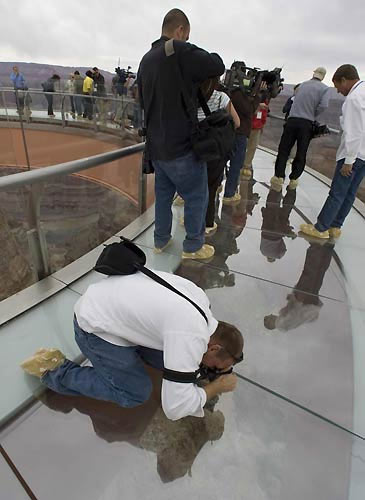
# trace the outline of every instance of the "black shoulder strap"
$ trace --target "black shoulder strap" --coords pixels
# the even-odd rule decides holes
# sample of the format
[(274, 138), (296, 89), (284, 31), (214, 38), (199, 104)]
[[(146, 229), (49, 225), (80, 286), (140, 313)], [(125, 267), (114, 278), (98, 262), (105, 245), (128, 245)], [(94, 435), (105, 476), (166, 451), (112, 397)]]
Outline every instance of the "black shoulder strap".
[(165, 287), (187, 300), (190, 304), (194, 306), (204, 318), (208, 325), (208, 320), (206, 315), (202, 309), (193, 301), (162, 278), (149, 269), (143, 266), (139, 265), (136, 265), (137, 269), (147, 276), (149, 277), (158, 283)]
[[(197, 117), (195, 113), (195, 108), (193, 105), (192, 99), (188, 92), (186, 88), (185, 82), (179, 65), (176, 57), (175, 56), (174, 65), (175, 71), (179, 81), (183, 99), (187, 112), (193, 124), (197, 122)], [(198, 91), (198, 97), (199, 103), (203, 110), (206, 116), (209, 116), (211, 113), (202, 93), (200, 89)], [(174, 42), (173, 38), (165, 42), (165, 55), (168, 57), (175, 55)]]
[(172, 370), (165, 368), (164, 367), (163, 374), (163, 379), (174, 382), (181, 383), (196, 383), (199, 375), (200, 375), (200, 371), (199, 369), (194, 372), (181, 372)]
[(211, 113), (211, 112), (207, 103), (200, 88), (198, 90), (198, 100), (201, 108), (206, 116), (206, 117), (210, 115)]

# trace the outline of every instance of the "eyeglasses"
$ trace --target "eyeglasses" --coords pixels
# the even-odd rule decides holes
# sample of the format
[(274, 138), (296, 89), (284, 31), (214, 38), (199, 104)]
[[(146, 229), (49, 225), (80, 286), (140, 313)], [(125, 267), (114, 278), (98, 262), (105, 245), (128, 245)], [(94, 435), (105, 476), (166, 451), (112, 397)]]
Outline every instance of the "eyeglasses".
[(234, 355), (225, 348), (222, 345), (221, 347), (228, 355), (234, 359), (234, 364), (237, 364), (243, 361), (244, 359), (244, 353), (242, 352), (238, 357)]

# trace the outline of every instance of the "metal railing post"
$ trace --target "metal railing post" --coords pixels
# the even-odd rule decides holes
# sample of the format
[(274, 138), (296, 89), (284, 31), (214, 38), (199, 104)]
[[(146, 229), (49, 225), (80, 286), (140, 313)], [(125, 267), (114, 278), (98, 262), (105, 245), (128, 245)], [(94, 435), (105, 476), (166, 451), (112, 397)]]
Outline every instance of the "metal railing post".
[(28, 151), (27, 147), (25, 134), (23, 121), (24, 105), (23, 106), (23, 110), (21, 111), (19, 104), (19, 100), (18, 91), (19, 90), (15, 89), (16, 104), (19, 115), (19, 118), (22, 136), (24, 149), (25, 151), (26, 163), (29, 171), (30, 169), (30, 163)]
[(40, 184), (31, 184), (29, 188), (27, 204), (27, 217), (29, 229), (28, 229), (27, 234), (28, 242), (32, 258), (37, 279), (40, 280), (44, 278), (50, 274), (48, 253), (47, 246), (41, 225), (40, 218), (40, 206), (44, 183)]
[(138, 191), (138, 206), (139, 214), (141, 214), (145, 212), (147, 208), (147, 176), (143, 171), (143, 155), (142, 153), (142, 158), (140, 164), (139, 186)]
[(64, 128), (66, 125), (65, 115), (64, 106), (65, 100), (65, 98), (64, 94), (61, 98), (61, 111), (62, 127)]
[(6, 99), (4, 90), (3, 92), (2, 90), (2, 97), (5, 109), (5, 110), (7, 121), (9, 121), (9, 117), (8, 112)]

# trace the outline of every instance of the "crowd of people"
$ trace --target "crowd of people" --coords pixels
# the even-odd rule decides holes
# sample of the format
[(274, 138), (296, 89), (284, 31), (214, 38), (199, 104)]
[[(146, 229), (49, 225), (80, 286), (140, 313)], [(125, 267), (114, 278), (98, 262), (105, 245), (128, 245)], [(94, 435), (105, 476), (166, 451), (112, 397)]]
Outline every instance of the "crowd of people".
[[(163, 286), (141, 272), (124, 276), (111, 276), (90, 286), (75, 306), (74, 328), (76, 341), (93, 366), (81, 366), (69, 360), (57, 349), (41, 349), (21, 365), (26, 372), (39, 377), (46, 386), (64, 395), (83, 395), (116, 403), (120, 406), (130, 408), (149, 400), (152, 388), (146, 364), (164, 372), (161, 396), (163, 410), (168, 418), (175, 420), (188, 416), (203, 417), (205, 404), (222, 393), (234, 391), (237, 381), (230, 369), (243, 359), (243, 337), (233, 325), (215, 319), (205, 292), (184, 277), (160, 272), (156, 274), (170, 286)], [(220, 78), (226, 70), (221, 57), (189, 43), (190, 22), (180, 9), (172, 9), (164, 18), (161, 35), (141, 61), (137, 77), (139, 97), (144, 114), (145, 155), (144, 164), (155, 173), (155, 253), (162, 253), (172, 241), (172, 206), (175, 195), (184, 208), (185, 239), (183, 243), (182, 266), (187, 259), (205, 260), (214, 258), (215, 248), (204, 240), (214, 237), (216, 229), (214, 205), (225, 174), (223, 208), (232, 208), (241, 203), (240, 176), (251, 178), (255, 152), (267, 117), (270, 101), (279, 91), (269, 93), (267, 85), (262, 83), (256, 94), (248, 95), (239, 88), (227, 93), (220, 87)], [(314, 69), (313, 78), (300, 84), (285, 111), (287, 118), (280, 143), (270, 190), (263, 216), (260, 250), (270, 263), (286, 254), (284, 236), (297, 237), (289, 222), (289, 215), (294, 205), (298, 181), (304, 170), (307, 150), (329, 99), (328, 88), (322, 81), (327, 73), (324, 67)], [(346, 96), (341, 123), (343, 132), (337, 156), (337, 166), (328, 198), (315, 225), (302, 225), (300, 231), (312, 237), (326, 239), (339, 237), (342, 225), (353, 204), (357, 189), (365, 173), (365, 86), (353, 65), (345, 64), (337, 69), (332, 79), (337, 91)], [(234, 136), (230, 155), (210, 156), (204, 148), (205, 160), (200, 156), (203, 146), (199, 140), (200, 122), (212, 127), (217, 117), (224, 122), (225, 132), (231, 127)], [(319, 255), (311, 246), (300, 281), (303, 290), (318, 294), (331, 253), (327, 248)], [(302, 299), (298, 291), (288, 297), (288, 304), (276, 315), (265, 316), (265, 328), (287, 330), (293, 327), (292, 317)], [(297, 147), (283, 208), (280, 204), (288, 160), (295, 143)], [(199, 370), (216, 375), (201, 387), (193, 377)], [(318, 312), (318, 299), (306, 306), (306, 313), (310, 321)], [(216, 128), (209, 145), (224, 145)], [(95, 81), (91, 72), (84, 88), (90, 92)], [(319, 272), (311, 265), (319, 257), (324, 269)], [(229, 269), (223, 278), (227, 287), (232, 285)], [(308, 284), (308, 274), (318, 275), (315, 285)]]
[[(69, 94), (66, 104), (66, 111), (70, 113), (73, 119), (87, 119), (92, 120), (96, 114), (101, 123), (105, 124), (109, 112), (114, 122), (121, 122), (123, 109), (121, 97), (128, 96), (135, 100), (135, 105), (138, 106), (138, 97), (136, 93), (136, 79), (134, 73), (127, 71), (124, 75), (116, 75), (112, 80), (110, 89), (113, 101), (107, 96), (107, 87), (104, 76), (97, 67), (86, 71), (84, 76), (77, 70), (70, 74), (67, 80), (62, 85), (61, 76), (55, 73), (41, 84), (46, 99), (48, 117), (55, 118), (54, 108), (54, 92)], [(11, 83), (16, 92), (16, 102), (18, 114), (30, 117), (32, 113), (31, 108), (32, 98), (25, 77), (19, 70), (18, 66), (14, 66), (10, 78)], [(141, 123), (139, 110), (134, 110), (133, 124), (136, 129)]]

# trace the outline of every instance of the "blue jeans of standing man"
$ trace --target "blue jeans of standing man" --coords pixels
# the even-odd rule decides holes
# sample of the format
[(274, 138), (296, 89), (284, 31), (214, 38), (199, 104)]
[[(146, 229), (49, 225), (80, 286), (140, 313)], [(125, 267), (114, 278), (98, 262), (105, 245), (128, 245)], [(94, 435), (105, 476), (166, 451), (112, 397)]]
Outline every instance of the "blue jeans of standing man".
[(203, 246), (205, 239), (205, 219), (208, 202), (207, 166), (205, 162), (198, 161), (194, 153), (191, 152), (182, 157), (169, 161), (154, 160), (153, 164), (155, 171), (155, 227), (154, 238), (156, 247), (160, 248), (167, 244), (171, 237), (172, 219), (171, 205), (176, 191), (185, 201), (184, 212), (186, 235), (183, 245), (184, 252), (196, 252)]
[(318, 231), (322, 232), (329, 229), (330, 227), (341, 228), (347, 215), (350, 211), (356, 197), (356, 193), (365, 174), (365, 161), (357, 158), (353, 166), (351, 176), (347, 177), (341, 175), (340, 171), (344, 163), (344, 159), (337, 162), (335, 174), (333, 178), (330, 190), (329, 195), (318, 217), (315, 227)]
[(226, 180), (224, 197), (233, 197), (237, 189), (239, 182), (240, 175), (240, 171), (243, 166), (246, 151), (247, 143), (247, 136), (240, 134), (236, 134), (235, 145), (233, 155), (230, 161), (230, 166), (228, 171)]
[(82, 98), (83, 99), (80, 95), (75, 95), (74, 98), (74, 105), (76, 109), (76, 113), (79, 115), (81, 115), (83, 112)]
[(55, 370), (47, 372), (42, 378), (42, 382), (49, 388), (61, 394), (78, 396), (82, 395), (96, 399), (114, 402), (123, 407), (130, 408), (141, 404), (149, 399), (152, 389), (152, 383), (144, 367), (144, 362), (158, 369), (163, 369), (163, 351), (138, 346), (124, 347), (115, 345), (103, 340), (96, 336), (81, 329), (75, 317), (74, 321), (75, 339), (82, 352), (91, 362), (93, 366), (81, 366), (68, 360)]

